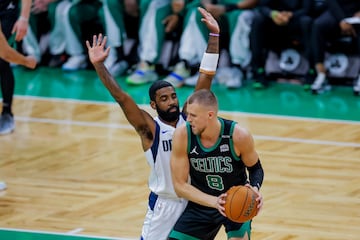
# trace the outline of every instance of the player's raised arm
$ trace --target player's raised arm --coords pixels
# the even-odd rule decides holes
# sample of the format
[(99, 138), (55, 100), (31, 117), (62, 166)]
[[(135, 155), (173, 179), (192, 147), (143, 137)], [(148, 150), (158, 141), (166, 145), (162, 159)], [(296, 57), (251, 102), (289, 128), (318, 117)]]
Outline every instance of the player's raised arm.
[(121, 107), (129, 123), (133, 126), (140, 136), (142, 140), (143, 149), (146, 150), (149, 148), (153, 140), (153, 133), (155, 128), (155, 124), (152, 117), (146, 112), (139, 108), (135, 101), (131, 97), (129, 94), (124, 91), (111, 75), (105, 67), (104, 62), (108, 55), (111, 48), (105, 48), (107, 39), (107, 37), (100, 34), (98, 36), (94, 35), (93, 38), (92, 44), (88, 41), (86, 41), (86, 45), (88, 49), (89, 58), (95, 69), (100, 79), (104, 85), (108, 90), (115, 100)]
[(209, 35), (207, 48), (203, 56), (200, 66), (199, 72), (200, 72), (196, 87), (195, 86), (195, 91), (199, 89), (210, 89), (212, 80), (216, 72), (219, 56), (219, 45), (220, 29), (218, 23), (212, 15), (207, 11), (203, 8), (199, 7), (198, 10), (201, 13), (202, 17), (201, 21), (206, 25), (209, 31)]

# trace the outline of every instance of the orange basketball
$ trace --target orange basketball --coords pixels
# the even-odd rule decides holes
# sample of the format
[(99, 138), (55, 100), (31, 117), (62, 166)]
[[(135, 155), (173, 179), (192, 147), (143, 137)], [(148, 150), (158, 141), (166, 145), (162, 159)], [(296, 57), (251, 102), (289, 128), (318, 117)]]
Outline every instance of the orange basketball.
[(252, 219), (254, 217), (255, 217), (258, 211), (258, 203), (256, 200), (257, 196), (256, 192), (252, 189), (248, 187), (242, 186), (232, 186), (227, 192), (225, 207), (225, 211), (226, 215), (230, 220), (235, 222), (242, 223)]

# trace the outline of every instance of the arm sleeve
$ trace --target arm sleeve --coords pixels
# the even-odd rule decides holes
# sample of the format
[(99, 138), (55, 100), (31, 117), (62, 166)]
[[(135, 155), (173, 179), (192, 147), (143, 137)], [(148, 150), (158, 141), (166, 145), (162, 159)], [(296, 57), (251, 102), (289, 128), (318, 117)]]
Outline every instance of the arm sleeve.
[(259, 159), (256, 164), (250, 167), (247, 167), (247, 168), (249, 175), (250, 185), (258, 188), (259, 190), (261, 186), (263, 181), (264, 176), (264, 172), (261, 164), (260, 159)]

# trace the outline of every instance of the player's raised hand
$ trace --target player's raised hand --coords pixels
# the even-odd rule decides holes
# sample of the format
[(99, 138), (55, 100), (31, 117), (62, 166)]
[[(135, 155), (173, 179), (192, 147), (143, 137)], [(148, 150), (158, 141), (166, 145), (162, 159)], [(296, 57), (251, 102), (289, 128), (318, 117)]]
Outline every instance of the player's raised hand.
[(215, 18), (207, 11), (204, 8), (198, 7), (198, 11), (200, 12), (203, 17), (201, 20), (206, 25), (209, 30), (210, 33), (220, 33), (220, 30), (219, 25)]
[(110, 48), (110, 47), (105, 48), (107, 40), (107, 38), (106, 36), (102, 37), (104, 36), (100, 33), (98, 36), (94, 35), (92, 45), (90, 43), (87, 39), (86, 44), (88, 51), (89, 58), (92, 64), (103, 63), (109, 54)]

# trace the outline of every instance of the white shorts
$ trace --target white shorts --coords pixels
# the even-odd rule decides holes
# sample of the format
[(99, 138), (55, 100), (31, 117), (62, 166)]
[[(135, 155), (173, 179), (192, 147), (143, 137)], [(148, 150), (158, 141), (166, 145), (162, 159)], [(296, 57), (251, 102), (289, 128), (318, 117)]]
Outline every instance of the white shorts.
[[(159, 196), (156, 198), (155, 204), (151, 204), (151, 200), (149, 200), (148, 210), (147, 211), (143, 225), (141, 240), (166, 240), (170, 232), (175, 224), (177, 220), (184, 210), (187, 204), (187, 200), (183, 199), (172, 199)], [(154, 193), (150, 193), (150, 198), (156, 196)]]

